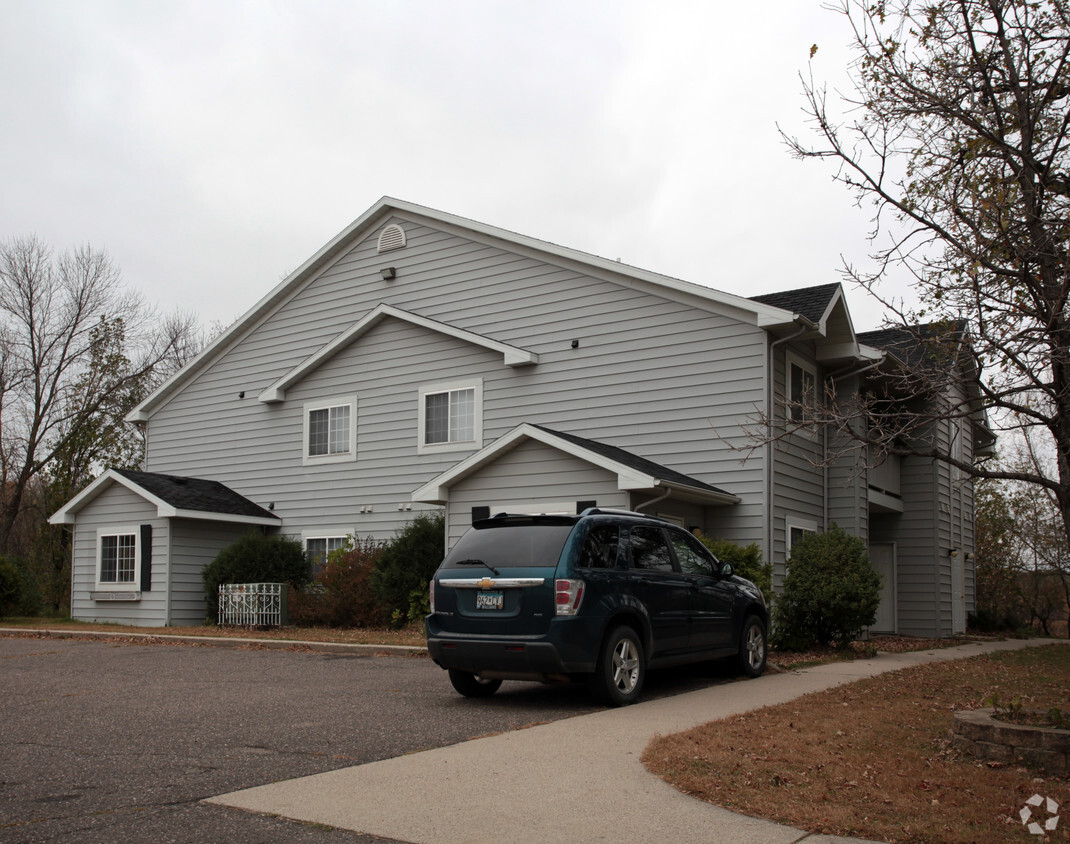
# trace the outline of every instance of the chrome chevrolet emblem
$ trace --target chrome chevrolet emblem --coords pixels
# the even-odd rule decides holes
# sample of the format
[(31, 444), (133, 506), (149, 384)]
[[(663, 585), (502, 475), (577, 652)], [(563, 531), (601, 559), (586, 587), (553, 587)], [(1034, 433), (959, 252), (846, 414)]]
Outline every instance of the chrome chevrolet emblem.
[(495, 581), (488, 578), (484, 578), (478, 582), (477, 586), (482, 589), (487, 589), (491, 588), (495, 586)]

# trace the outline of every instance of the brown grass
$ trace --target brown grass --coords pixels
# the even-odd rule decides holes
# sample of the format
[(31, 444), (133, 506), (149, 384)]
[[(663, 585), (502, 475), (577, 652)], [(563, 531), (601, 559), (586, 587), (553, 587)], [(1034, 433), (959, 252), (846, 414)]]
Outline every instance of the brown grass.
[(98, 624), (57, 619), (27, 618), (0, 619), (0, 627), (30, 630), (41, 629), (57, 630), (73, 634), (82, 631), (95, 631), (152, 635), (156, 636), (175, 635), (232, 638), (250, 638), (308, 642), (330, 642), (356, 644), (402, 645), (422, 647), (427, 643), (422, 625), (413, 625), (400, 629), (376, 628), (319, 628), (313, 627), (257, 628), (208, 625), (177, 627), (140, 627), (112, 624)]
[(684, 792), (717, 805), (811, 831), (899, 842), (982, 842), (1047, 840), (1027, 833), (1018, 814), (1026, 799), (1038, 793), (1059, 803), (1065, 816), (1049, 840), (1070, 841), (1070, 779), (1045, 777), (1018, 767), (982, 763), (951, 750), (947, 737), (955, 710), (977, 708), (995, 691), (1004, 700), (1020, 694), (1024, 707), (1070, 709), (1070, 647), (1057, 645), (919, 667), (895, 672), (654, 740), (642, 758), (647, 767)]

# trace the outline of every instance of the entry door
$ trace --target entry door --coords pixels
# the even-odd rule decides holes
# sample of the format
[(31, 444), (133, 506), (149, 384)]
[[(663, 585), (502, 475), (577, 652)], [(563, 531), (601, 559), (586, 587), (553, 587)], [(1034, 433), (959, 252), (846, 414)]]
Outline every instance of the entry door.
[(897, 613), (896, 608), (896, 551), (894, 543), (876, 543), (870, 545), (869, 554), (872, 565), (882, 576), (881, 599), (871, 631), (882, 633), (895, 633)]

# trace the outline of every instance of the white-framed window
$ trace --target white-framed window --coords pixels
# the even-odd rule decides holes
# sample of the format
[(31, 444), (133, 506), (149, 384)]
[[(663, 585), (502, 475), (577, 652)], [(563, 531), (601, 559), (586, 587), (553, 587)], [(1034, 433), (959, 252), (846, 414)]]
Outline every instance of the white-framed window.
[(104, 591), (136, 591), (140, 589), (140, 568), (141, 552), (140, 529), (136, 526), (123, 526), (97, 529), (97, 589)]
[(790, 352), (786, 352), (786, 394), (787, 400), (786, 415), (789, 421), (799, 423), (806, 421), (812, 414), (817, 405), (817, 375), (815, 366)]
[(419, 429), (418, 452), (422, 454), (443, 451), (470, 450), (480, 447), (482, 443), (482, 395), (483, 389), (482, 378), (468, 381), (427, 385), (420, 388), (418, 419)]
[(803, 536), (809, 534), (814, 534), (818, 532), (818, 527), (815, 521), (790, 516), (786, 518), (785, 537), (786, 546), (785, 551), (785, 561), (790, 563), (791, 553), (794, 546)]
[(312, 574), (313, 579), (318, 579), (325, 572), (328, 557), (331, 552), (344, 548), (349, 540), (347, 535), (315, 535), (302, 533), (304, 543), (305, 553), (311, 564)]
[(356, 461), (356, 397), (344, 397), (338, 399), (316, 402), (305, 402), (303, 406), (303, 464), (308, 465), (337, 462)]

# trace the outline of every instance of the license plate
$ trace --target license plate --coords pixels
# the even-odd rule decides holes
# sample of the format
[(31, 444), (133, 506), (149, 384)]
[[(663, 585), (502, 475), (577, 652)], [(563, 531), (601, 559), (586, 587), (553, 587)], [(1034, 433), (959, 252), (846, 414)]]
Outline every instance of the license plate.
[(504, 604), (502, 591), (493, 592), (481, 591), (476, 593), (476, 609), (483, 610), (501, 610)]

